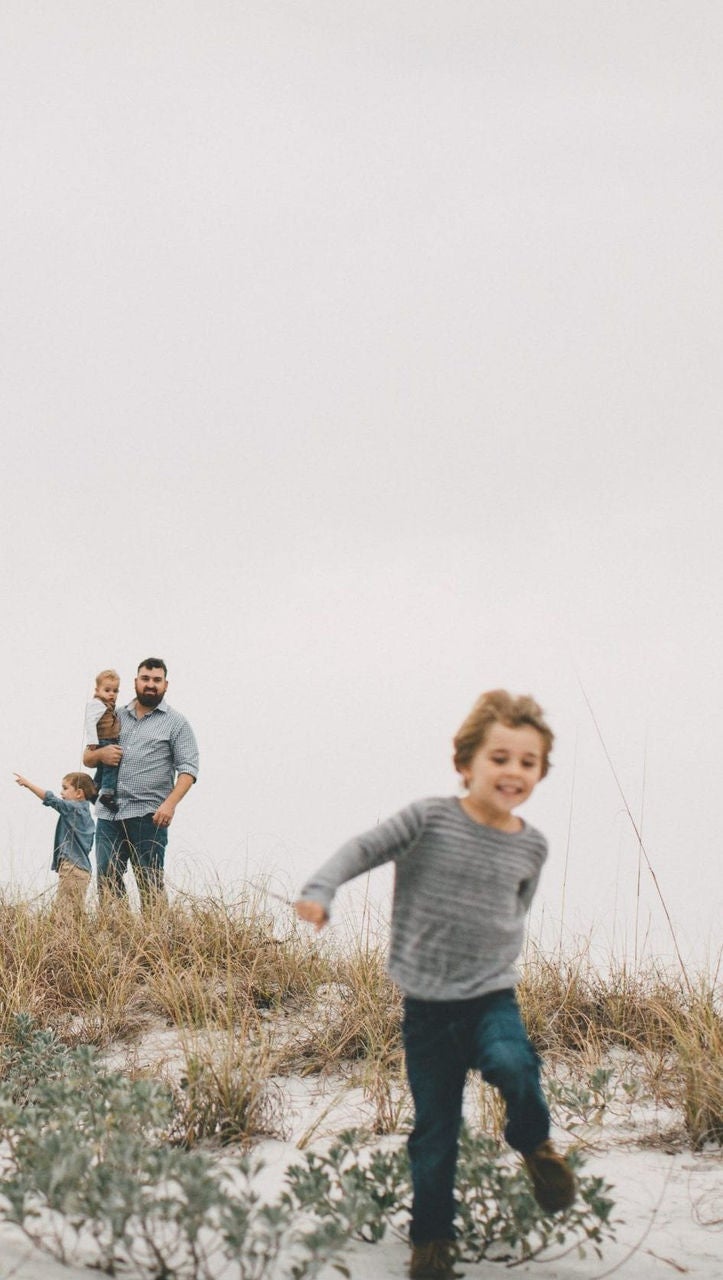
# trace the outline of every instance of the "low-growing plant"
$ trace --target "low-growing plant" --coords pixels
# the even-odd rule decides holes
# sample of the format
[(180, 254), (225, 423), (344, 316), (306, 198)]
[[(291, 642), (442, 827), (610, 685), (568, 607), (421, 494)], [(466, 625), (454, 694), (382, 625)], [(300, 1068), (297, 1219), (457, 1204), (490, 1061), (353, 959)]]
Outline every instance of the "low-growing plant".
[(597, 1066), (584, 1080), (548, 1078), (545, 1083), (545, 1088), (556, 1122), (567, 1131), (574, 1134), (581, 1130), (600, 1127), (614, 1095), (614, 1070), (610, 1067)]
[[(520, 1165), (511, 1163), (494, 1140), (463, 1127), (460, 1142), (457, 1176), (457, 1242), (462, 1258), (476, 1262), (488, 1256), (493, 1245), (498, 1258), (505, 1249), (509, 1258), (520, 1260), (538, 1256), (553, 1245), (575, 1246), (582, 1257), (589, 1246), (601, 1257), (603, 1242), (614, 1239), (612, 1188), (601, 1178), (582, 1174), (582, 1158), (575, 1152), (569, 1157), (578, 1177), (578, 1199), (570, 1209), (553, 1217), (542, 1212), (534, 1199), (530, 1182)], [(400, 1236), (405, 1234), (411, 1203), (411, 1182), (405, 1148), (370, 1149), (370, 1135), (354, 1130), (341, 1134), (325, 1154), (307, 1152), (304, 1164), (287, 1170), (286, 1181), (291, 1202), (301, 1210), (339, 1224), (351, 1237), (372, 1242), (380, 1241), (388, 1227)]]
[(399, 1235), (410, 1197), (408, 1158), (404, 1148), (369, 1149), (371, 1135), (359, 1130), (346, 1130), (335, 1139), (326, 1152), (307, 1151), (303, 1164), (291, 1166), (286, 1172), (287, 1197), (295, 1211), (313, 1215), (323, 1221), (336, 1223), (347, 1237), (375, 1244), (385, 1235), (388, 1226)]
[(482, 1134), (473, 1134), (463, 1127), (460, 1142), (457, 1182), (458, 1188), (458, 1239), (463, 1256), (473, 1262), (486, 1257), (494, 1245), (497, 1258), (507, 1249), (511, 1259), (528, 1259), (541, 1255), (552, 1246), (574, 1247), (582, 1258), (590, 1246), (599, 1258), (605, 1241), (615, 1239), (612, 1188), (602, 1177), (584, 1174), (582, 1156), (573, 1150), (566, 1157), (575, 1171), (578, 1184), (577, 1199), (571, 1208), (553, 1216), (543, 1212), (533, 1197), (531, 1182), (518, 1161), (511, 1162), (494, 1141)]
[(18, 1226), (35, 1243), (66, 1264), (76, 1260), (111, 1274), (131, 1266), (144, 1280), (212, 1280), (220, 1266), (237, 1280), (261, 1280), (283, 1271), (295, 1280), (313, 1276), (344, 1247), (345, 1239), (334, 1222), (299, 1222), (288, 1199), (263, 1204), (254, 1188), (261, 1166), (245, 1155), (222, 1163), (207, 1151), (185, 1151), (166, 1141), (174, 1107), (170, 1091), (152, 1080), (133, 1079), (101, 1070), (94, 1050), (90, 1046), (67, 1047), (51, 1032), (36, 1029), (29, 1018), (17, 1020), (13, 1044), (5, 1048), (0, 1093), (0, 1122), (7, 1144), (0, 1174), (0, 1215)]
[[(80, 1260), (110, 1274), (130, 1265), (146, 1279), (174, 1276), (181, 1280), (211, 1280), (221, 1264), (240, 1280), (263, 1280), (284, 1268), (296, 1280), (315, 1275), (326, 1261), (345, 1271), (339, 1255), (350, 1237), (376, 1243), (388, 1229), (404, 1234), (411, 1196), (407, 1151), (399, 1145), (373, 1149), (368, 1135), (353, 1131), (342, 1134), (325, 1154), (309, 1150), (303, 1163), (287, 1170), (285, 1190), (275, 1204), (263, 1204), (254, 1187), (261, 1165), (245, 1155), (222, 1159), (206, 1150), (188, 1151), (169, 1142), (174, 1106), (171, 1091), (155, 1081), (102, 1071), (92, 1046), (66, 1047), (52, 1031), (37, 1029), (29, 1018), (17, 1019), (13, 1043), (4, 1049), (0, 1087), (0, 1121), (8, 1149), (0, 1175), (0, 1214), (65, 1263)], [(612, 1237), (610, 1189), (602, 1180), (579, 1175), (579, 1201), (565, 1213), (550, 1219), (536, 1206), (526, 1175), (503, 1155), (493, 1139), (462, 1131), (458, 1177), (459, 1242), (463, 1256), (473, 1261), (486, 1257), (493, 1243), (519, 1258), (535, 1257), (551, 1245), (573, 1242), (581, 1251), (590, 1243), (599, 1253), (602, 1240)]]

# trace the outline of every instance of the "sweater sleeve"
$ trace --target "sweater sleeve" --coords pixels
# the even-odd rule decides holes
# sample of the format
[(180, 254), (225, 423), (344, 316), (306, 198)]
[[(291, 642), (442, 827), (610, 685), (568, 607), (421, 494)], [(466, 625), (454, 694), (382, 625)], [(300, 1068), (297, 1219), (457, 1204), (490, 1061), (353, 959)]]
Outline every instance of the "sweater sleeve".
[(541, 833), (536, 831), (535, 833), (538, 843), (539, 866), (535, 872), (520, 882), (518, 896), (525, 912), (529, 911), (539, 884), (542, 868), (548, 856), (548, 847), (546, 839)]
[(540, 872), (521, 882), (518, 896), (525, 912), (529, 911), (530, 907), (538, 886), (540, 878)]
[(341, 885), (363, 873), (392, 860), (396, 860), (410, 851), (418, 841), (424, 828), (425, 811), (424, 802), (416, 802), (365, 833), (346, 842), (304, 885), (299, 898), (321, 903), (328, 913), (336, 891)]

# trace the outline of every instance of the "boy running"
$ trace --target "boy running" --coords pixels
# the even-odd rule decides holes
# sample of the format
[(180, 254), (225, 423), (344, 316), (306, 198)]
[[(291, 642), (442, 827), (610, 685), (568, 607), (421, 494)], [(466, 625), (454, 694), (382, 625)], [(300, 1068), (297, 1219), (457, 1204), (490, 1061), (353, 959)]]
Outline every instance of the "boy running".
[(333, 895), (341, 884), (392, 859), (396, 865), (388, 972), (404, 993), (403, 1037), (407, 1072), (416, 1118), (408, 1144), (413, 1186), (410, 1277), (414, 1280), (447, 1280), (454, 1275), (454, 1183), (466, 1072), (474, 1068), (502, 1093), (506, 1108), (505, 1137), (524, 1159), (538, 1204), (550, 1214), (571, 1206), (575, 1196), (574, 1174), (549, 1141), (550, 1116), (540, 1085), (540, 1061), (522, 1023), (514, 989), (519, 979), (514, 965), (524, 940), (525, 921), (548, 850), (544, 836), (515, 814), (548, 770), (553, 736), (536, 701), (497, 690), (482, 695), (454, 738), (454, 764), (466, 789), (463, 797), (432, 798), (415, 802), (379, 826), (345, 844), (304, 886), (295, 910), (319, 930), (327, 923)]

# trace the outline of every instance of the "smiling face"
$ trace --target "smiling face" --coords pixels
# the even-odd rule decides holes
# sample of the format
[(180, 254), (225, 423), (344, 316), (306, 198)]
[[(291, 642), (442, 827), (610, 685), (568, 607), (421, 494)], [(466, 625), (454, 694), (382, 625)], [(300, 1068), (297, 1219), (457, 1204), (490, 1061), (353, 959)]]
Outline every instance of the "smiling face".
[(522, 824), (513, 811), (527, 799), (542, 776), (544, 759), (544, 741), (541, 733), (529, 724), (513, 728), (496, 721), (491, 726), (485, 740), (476, 751), (469, 764), (461, 768), (460, 772), (469, 793), (460, 801), (467, 815), (482, 824), (510, 831), (518, 830)]
[(138, 701), (144, 708), (153, 708), (159, 705), (165, 694), (168, 684), (163, 668), (159, 667), (150, 668), (143, 666), (138, 670), (135, 682), (135, 688)]

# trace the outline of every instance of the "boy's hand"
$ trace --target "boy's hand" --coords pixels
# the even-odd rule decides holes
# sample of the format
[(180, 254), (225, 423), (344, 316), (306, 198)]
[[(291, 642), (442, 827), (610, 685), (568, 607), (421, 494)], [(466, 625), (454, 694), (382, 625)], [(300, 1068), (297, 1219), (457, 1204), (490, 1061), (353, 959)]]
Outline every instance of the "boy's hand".
[(297, 900), (294, 905), (298, 917), (303, 920), (314, 925), (317, 931), (321, 931), (328, 922), (329, 917), (325, 908), (322, 904), (311, 900)]
[(17, 783), (20, 786), (28, 789), (41, 800), (44, 800), (46, 793), (44, 789), (38, 786), (25, 777), (15, 772), (14, 776)]

